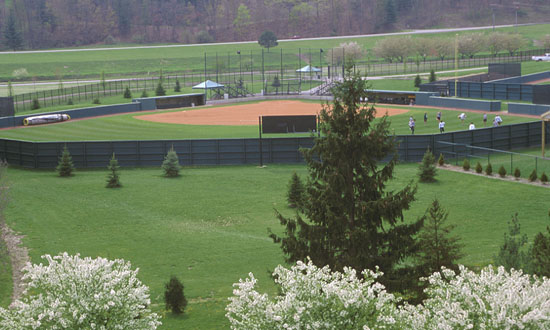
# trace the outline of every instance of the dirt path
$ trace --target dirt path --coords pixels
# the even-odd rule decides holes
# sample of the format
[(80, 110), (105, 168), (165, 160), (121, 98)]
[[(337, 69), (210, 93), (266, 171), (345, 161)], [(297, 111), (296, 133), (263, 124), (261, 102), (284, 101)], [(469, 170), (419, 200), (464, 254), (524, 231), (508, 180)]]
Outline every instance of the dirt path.
[(21, 278), (23, 277), (22, 269), (30, 260), (27, 248), (23, 246), (21, 240), (23, 236), (16, 233), (3, 222), (0, 223), (1, 234), (1, 238), (5, 241), (11, 262), (12, 270), (13, 289), (12, 296), (12, 302), (21, 297), (23, 289)]

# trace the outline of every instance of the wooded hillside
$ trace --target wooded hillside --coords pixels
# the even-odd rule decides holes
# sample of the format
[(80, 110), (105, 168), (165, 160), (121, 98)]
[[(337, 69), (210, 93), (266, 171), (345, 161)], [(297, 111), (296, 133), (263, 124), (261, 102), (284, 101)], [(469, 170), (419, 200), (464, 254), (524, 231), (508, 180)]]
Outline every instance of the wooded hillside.
[[(519, 4), (512, 0), (311, 0), (98, 0), (5, 0), (0, 6), (0, 28), (4, 38), (9, 27), (10, 15), (13, 20), (23, 42), (21, 48), (41, 48), (124, 42), (143, 43), (161, 42), (178, 43), (193, 43), (254, 40), (265, 30), (272, 30), (279, 38), (328, 36), (388, 32), (397, 30), (436, 27), (455, 27), (493, 24), (493, 14), (496, 24), (515, 24), (517, 14), (518, 23), (549, 21), (550, 5), (547, 0), (524, 0)], [(1, 49), (6, 49), (3, 37)]]

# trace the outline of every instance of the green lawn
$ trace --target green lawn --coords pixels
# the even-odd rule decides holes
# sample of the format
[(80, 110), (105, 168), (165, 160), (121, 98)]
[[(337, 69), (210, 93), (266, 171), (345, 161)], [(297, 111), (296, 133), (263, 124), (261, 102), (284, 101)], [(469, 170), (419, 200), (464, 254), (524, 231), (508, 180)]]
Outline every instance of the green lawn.
[[(274, 208), (290, 216), (294, 211), (286, 207), (285, 197), (286, 187), (293, 171), (305, 178), (306, 172), (304, 165), (270, 165), (265, 168), (242, 166), (184, 168), (181, 179), (162, 178), (160, 168), (123, 169), (121, 173), (122, 189), (104, 189), (107, 170), (81, 170), (73, 178), (58, 178), (54, 172), (8, 168), (11, 201), (6, 210), (7, 223), (25, 236), (23, 243), (28, 247), (33, 262), (40, 262), (39, 256), (46, 253), (55, 254), (65, 251), (86, 256), (101, 256), (109, 258), (124, 258), (140, 269), (139, 277), (151, 290), (153, 309), (165, 316), (163, 329), (202, 329), (225, 328), (224, 308), (231, 293), (233, 283), (253, 272), (259, 280), (260, 289), (272, 294), (276, 292), (267, 272), (283, 261), (282, 251), (267, 236), (268, 226), (280, 233), (282, 229), (274, 215)], [(436, 184), (419, 184), (417, 197), (405, 219), (415, 219), (423, 214), (435, 196), (449, 212), (449, 222), (456, 225), (454, 233), (463, 239), (465, 256), (460, 262), (470, 266), (480, 266), (490, 263), (503, 239), (511, 215), (518, 211), (523, 231), (531, 240), (538, 231), (543, 231), (548, 223), (546, 202), (549, 192), (547, 188), (497, 180), (460, 173), (439, 170)], [(189, 304), (185, 316), (175, 318), (165, 311), (162, 300), (163, 286), (172, 275), (177, 275), (184, 284)], [(416, 178), (418, 164), (397, 165), (395, 178), (388, 186), (388, 190), (396, 190)], [(0, 299), (6, 306), (5, 288)]]
[[(156, 123), (133, 118), (137, 116), (154, 112), (138, 113), (134, 113), (105, 117), (100, 117), (83, 120), (71, 121), (55, 124), (0, 130), (0, 138), (17, 139), (31, 141), (71, 141), (126, 140), (194, 139), (211, 138), (258, 138), (258, 129), (257, 125), (245, 126), (189, 125)], [(416, 134), (430, 134), (439, 133), (438, 123), (435, 118), (438, 111), (442, 111), (442, 118), (446, 123), (446, 132), (461, 130), (466, 130), (470, 121), (474, 122), (478, 128), (483, 127), (482, 120), (482, 113), (475, 112), (467, 113), (467, 120), (463, 123), (456, 117), (460, 112), (430, 108), (413, 108), (406, 113), (390, 117), (392, 133), (399, 135), (410, 134), (408, 123), (409, 117), (413, 116), (416, 120)], [(502, 115), (504, 125), (532, 121), (532, 118)], [(376, 108), (404, 108), (385, 105), (377, 105)], [(428, 123), (424, 125), (423, 118), (425, 111), (428, 115)], [(489, 126), (495, 114), (489, 114)], [(198, 108), (185, 108), (184, 111), (192, 111)], [(273, 134), (264, 137), (281, 137)], [(183, 111), (181, 109), (167, 111)]]

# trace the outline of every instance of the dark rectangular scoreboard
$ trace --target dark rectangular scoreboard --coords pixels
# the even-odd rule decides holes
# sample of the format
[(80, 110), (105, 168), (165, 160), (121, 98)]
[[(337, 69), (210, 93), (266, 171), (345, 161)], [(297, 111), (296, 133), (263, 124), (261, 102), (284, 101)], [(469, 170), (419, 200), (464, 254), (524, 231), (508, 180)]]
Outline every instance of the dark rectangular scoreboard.
[(261, 116), (262, 129), (262, 133), (302, 133), (313, 132), (317, 131), (317, 115), (291, 115), (287, 116)]

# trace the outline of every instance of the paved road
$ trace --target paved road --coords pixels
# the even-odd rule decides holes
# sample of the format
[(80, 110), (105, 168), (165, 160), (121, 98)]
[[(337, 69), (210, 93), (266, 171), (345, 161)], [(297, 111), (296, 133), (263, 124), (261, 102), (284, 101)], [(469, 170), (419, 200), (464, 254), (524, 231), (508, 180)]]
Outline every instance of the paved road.
[[(11, 51), (4, 52), (0, 52), (0, 55), (17, 54), (50, 53), (76, 52), (99, 51), (127, 50), (136, 49), (156, 49), (167, 48), (200, 46), (205, 47), (210, 46), (225, 45), (244, 44), (257, 43), (257, 41), (245, 41), (243, 42), (232, 42), (203, 44), (179, 44), (167, 45), (145, 46), (120, 47), (102, 48), (63, 49), (45, 50), (19, 51), (15, 52)], [(480, 27), (453, 28), (445, 29), (435, 29), (417, 30), (402, 32), (375, 34), (343, 36), (329, 37), (308, 38), (298, 39), (284, 39), (278, 41), (293, 42), (301, 40), (315, 40), (338, 39), (343, 39), (363, 37), (398, 36), (398, 35), (429, 34), (447, 32), (471, 31), (478, 30), (492, 29), (493, 26), (484, 26)], [(494, 28), (513, 27), (516, 25), (498, 25)], [(531, 23), (527, 24), (520, 24), (517, 26), (523, 26), (539, 24), (540, 23)]]

